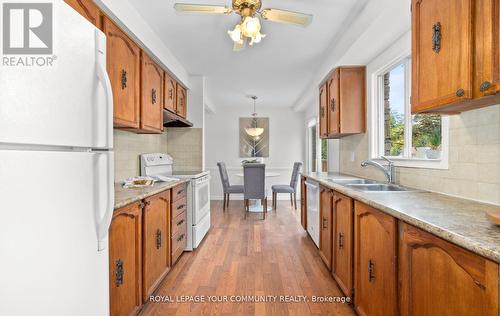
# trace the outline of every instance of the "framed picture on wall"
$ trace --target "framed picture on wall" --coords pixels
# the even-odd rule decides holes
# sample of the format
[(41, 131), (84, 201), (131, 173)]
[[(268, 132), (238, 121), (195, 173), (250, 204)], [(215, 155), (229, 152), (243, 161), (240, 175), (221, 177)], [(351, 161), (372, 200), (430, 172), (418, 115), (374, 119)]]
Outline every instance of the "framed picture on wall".
[(240, 141), (239, 148), (239, 158), (265, 157), (269, 157), (269, 118), (265, 117), (243, 117), (239, 119), (239, 137)]

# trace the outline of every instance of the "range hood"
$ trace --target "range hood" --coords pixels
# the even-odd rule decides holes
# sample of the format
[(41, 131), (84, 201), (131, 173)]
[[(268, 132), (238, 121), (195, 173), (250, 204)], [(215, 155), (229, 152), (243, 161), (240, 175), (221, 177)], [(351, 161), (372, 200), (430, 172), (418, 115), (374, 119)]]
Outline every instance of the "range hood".
[(163, 126), (166, 127), (192, 127), (193, 125), (192, 123), (178, 115), (167, 110), (163, 110)]

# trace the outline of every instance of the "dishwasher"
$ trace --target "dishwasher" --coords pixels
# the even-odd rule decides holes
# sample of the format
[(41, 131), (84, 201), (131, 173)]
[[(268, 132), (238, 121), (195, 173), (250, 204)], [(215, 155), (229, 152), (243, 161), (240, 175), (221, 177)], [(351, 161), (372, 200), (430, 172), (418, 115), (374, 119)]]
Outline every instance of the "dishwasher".
[(305, 183), (307, 190), (307, 211), (307, 231), (310, 236), (318, 248), (319, 246), (319, 206), (320, 192), (318, 183), (307, 179)]

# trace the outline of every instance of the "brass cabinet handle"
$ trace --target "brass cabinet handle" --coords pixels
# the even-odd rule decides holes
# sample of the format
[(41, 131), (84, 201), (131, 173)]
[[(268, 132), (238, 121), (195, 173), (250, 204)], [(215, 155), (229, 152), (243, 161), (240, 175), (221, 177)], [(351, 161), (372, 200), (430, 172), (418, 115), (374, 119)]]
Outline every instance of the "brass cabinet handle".
[(123, 91), (126, 87), (127, 89), (127, 71), (124, 69), (122, 69), (121, 74), (121, 87)]
[(160, 200), (167, 202), (169, 201), (167, 198), (161, 197), (160, 196)]
[(152, 89), (151, 94), (152, 104), (156, 104), (157, 100), (157, 93), (156, 89)]
[(172, 99), (173, 97), (173, 90), (171, 87), (169, 90), (169, 98)]
[(483, 92), (484, 92), (491, 88), (492, 85), (491, 82), (486, 81), (484, 82), (480, 85), (480, 91)]
[(161, 248), (162, 244), (162, 233), (160, 229), (157, 229), (156, 236), (156, 248), (159, 249)]
[(437, 23), (433, 25), (432, 30), (433, 33), (432, 38), (432, 48), (435, 53), (439, 53), (441, 49), (441, 41), (442, 37), (441, 30), (441, 24), (442, 23), (438, 22)]
[(124, 268), (124, 264), (123, 260), (119, 259), (118, 259), (115, 264), (115, 286), (118, 287), (123, 284)]
[(465, 93), (464, 89), (461, 88), (457, 90), (456, 95), (458, 97), (462, 97), (466, 94)]
[(178, 242), (182, 240), (184, 238), (184, 234), (183, 234), (181, 235), (177, 238), (177, 240)]
[(184, 189), (180, 190), (177, 192), (177, 195), (179, 195), (183, 193), (184, 191)]
[(368, 262), (368, 276), (369, 282), (371, 282), (375, 280), (374, 266), (374, 262), (370, 259)]
[(321, 117), (325, 117), (325, 108), (323, 107), (321, 107), (321, 112), (320, 110), (321, 114)]
[(176, 225), (179, 226), (183, 224), (185, 220), (183, 219), (179, 221)]
[(149, 201), (145, 201), (144, 204), (146, 206), (148, 206), (152, 203)]
[(344, 247), (344, 235), (343, 233), (339, 233), (339, 249), (343, 249)]
[(322, 219), (322, 228), (325, 229), (327, 228), (327, 220), (324, 216)]
[(330, 108), (331, 112), (334, 112), (335, 110), (335, 100), (333, 97), (330, 102)]
[(185, 207), (185, 206), (183, 203), (181, 206), (180, 204), (177, 208), (177, 210), (179, 210)]

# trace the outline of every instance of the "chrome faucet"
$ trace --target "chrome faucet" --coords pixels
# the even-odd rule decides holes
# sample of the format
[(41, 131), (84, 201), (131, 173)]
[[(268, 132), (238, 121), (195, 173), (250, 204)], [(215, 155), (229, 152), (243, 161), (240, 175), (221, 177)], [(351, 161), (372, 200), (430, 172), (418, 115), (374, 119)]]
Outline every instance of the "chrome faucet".
[(395, 182), (395, 173), (394, 162), (384, 156), (380, 157), (388, 162), (389, 163), (385, 166), (373, 160), (366, 160), (361, 163), (362, 168), (363, 167), (367, 167), (369, 165), (373, 166), (377, 168), (383, 172), (386, 177), (388, 183), (392, 183), (391, 184)]

